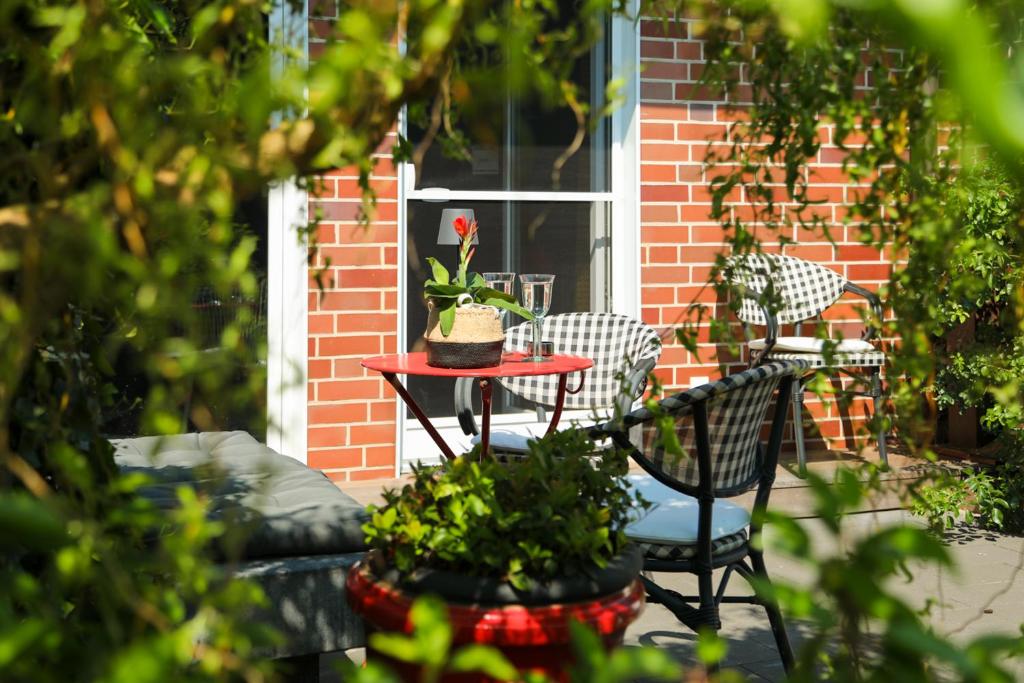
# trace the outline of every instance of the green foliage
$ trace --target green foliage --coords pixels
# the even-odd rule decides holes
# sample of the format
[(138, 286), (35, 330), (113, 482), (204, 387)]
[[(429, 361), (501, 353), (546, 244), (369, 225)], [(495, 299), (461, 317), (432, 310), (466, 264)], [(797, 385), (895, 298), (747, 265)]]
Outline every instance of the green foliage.
[(469, 454), (438, 468), (420, 467), (415, 470), (414, 481), (399, 491), (386, 491), (384, 507), (372, 509), (372, 520), (364, 526), (370, 546), (379, 553), (386, 565), (396, 567), (404, 577), (418, 568), (442, 569), (473, 576), (488, 576), (506, 580), (518, 588), (526, 588), (533, 581), (577, 574), (593, 566), (603, 566), (625, 546), (624, 528), (634, 507), (623, 478), (627, 466), (619, 455), (606, 451), (590, 457), (593, 445), (575, 430), (555, 434), (532, 444), (528, 455), (507, 465), (489, 457), (480, 460)]
[(1024, 236), (1021, 231), (1024, 214), (1024, 194), (999, 165), (990, 162), (962, 174), (949, 188), (946, 204), (950, 219), (958, 234), (946, 261), (938, 266), (933, 274), (944, 297), (938, 310), (939, 318), (947, 331), (973, 318), (974, 336), (960, 344), (943, 361), (936, 378), (936, 399), (939, 406), (980, 407), (982, 424), (993, 433), (1019, 431), (1024, 420), (1024, 410), (1019, 399), (1024, 379), (1024, 332), (1019, 324), (1015, 299), (1024, 287)]
[[(931, 274), (941, 293), (936, 313), (940, 331), (957, 334), (958, 342), (949, 352), (940, 353), (934, 388), (937, 406), (957, 410), (973, 407), (979, 409), (981, 425), (999, 440), (1002, 464), (990, 473), (980, 472), (961, 479), (946, 479), (921, 490), (912, 509), (928, 518), (932, 526), (947, 527), (956, 522), (977, 522), (1002, 529), (1006, 510), (1009, 530), (1019, 530), (1019, 492), (1024, 486), (1024, 473), (1011, 463), (1020, 460), (1019, 446), (1024, 415), (1019, 393), (1024, 382), (1024, 330), (1020, 327), (1016, 299), (1024, 286), (1024, 236), (1020, 233), (1024, 216), (1024, 195), (1000, 164), (990, 160), (962, 173), (950, 183), (944, 199), (949, 233), (957, 235), (950, 243), (946, 259), (935, 264)], [(972, 334), (959, 334), (956, 328), (967, 322)]]
[(1004, 435), (1000, 440), (999, 463), (996, 467), (996, 479), (1001, 496), (1005, 499), (1007, 506), (1004, 516), (1004, 529), (1018, 533), (1024, 530), (1024, 436), (1018, 431), (1008, 435)]
[(931, 528), (937, 531), (944, 531), (964, 523), (974, 524), (975, 519), (983, 526), (1002, 528), (1004, 513), (1010, 507), (1000, 486), (1002, 482), (983, 470), (969, 473), (962, 477), (946, 476), (934, 484), (923, 486), (917, 490), (910, 510), (918, 515), (926, 517)]
[[(137, 495), (141, 480), (120, 478), (106, 437), (124, 410), (140, 410), (138, 430), (149, 435), (181, 431), (182, 406), (191, 401), (190, 422), (202, 431), (223, 426), (217, 415), (248, 404), (266, 390), (262, 344), (251, 333), (255, 313), (248, 305), (211, 340), (195, 300), (201, 291), (220, 301), (252, 301), (261, 287), (251, 263), (257, 240), (236, 218), (240, 200), (257, 197), (271, 183), (294, 178), (302, 185), (324, 168), (352, 167), (367, 190), (377, 151), (406, 103), (465, 102), (469, 77), (489, 84), (472, 93), (478, 113), (505, 99), (505, 81), (520, 92), (539, 91), (553, 106), (573, 95), (561, 83), (598, 29), (601, 7), (583, 6), (579, 23), (564, 29), (553, 24), (551, 3), (339, 2), (335, 38), (310, 67), (266, 36), (271, 3), (246, 0), (89, 2), (82, 0), (11, 0), (0, 5), (0, 506), (0, 569), (6, 590), (0, 593), (0, 676), (4, 681), (265, 679), (271, 668), (253, 653), (267, 634), (243, 615), (243, 608), (261, 602), (257, 591), (245, 582), (223, 580), (209, 546), (239, 547), (218, 523), (206, 522), (206, 495), (182, 492), (177, 509), (166, 514), (145, 505)], [(500, 59), (456, 69), (455, 45), (489, 44)], [(125, 395), (115, 385), (126, 365), (142, 386), (137, 396)], [(375, 209), (369, 193), (363, 207), (369, 218)], [(257, 368), (238, 382), (237, 367)]]
[[(4, 681), (261, 679), (270, 670), (252, 654), (267, 634), (238, 615), (260, 597), (246, 582), (223, 582), (208, 547), (224, 540), (224, 527), (207, 521), (205, 496), (183, 491), (174, 512), (158, 512), (136, 495), (141, 481), (117, 476), (103, 425), (124, 399), (110, 385), (118, 357), (130, 353), (145, 379), (142, 426), (149, 433), (176, 432), (189, 387), (198, 387), (190, 419), (202, 430), (218, 427), (208, 407), (218, 400), (236, 404), (262, 391), (259, 372), (232, 389), (231, 365), (256, 365), (262, 351), (243, 334), (252, 317), (244, 312), (222, 332), (217, 354), (197, 353), (206, 346), (201, 321), (191, 305), (202, 287), (224, 298), (252, 298), (260, 286), (249, 266), (255, 240), (234, 219), (237, 202), (271, 182), (351, 165), (367, 188), (375, 154), (406, 102), (424, 115), (429, 140), (438, 130), (465, 130), (482, 140), (509, 92), (571, 107), (582, 127), (591, 111), (570, 77), (574, 59), (588, 52), (607, 8), (624, 9), (620, 1), (574, 3), (575, 17), (559, 17), (555, 2), (346, 2), (340, 7), (335, 38), (308, 71), (267, 45), (263, 3), (234, 0), (177, 3), (11, 0), (0, 5), (0, 511), (0, 579), (0, 676)], [(820, 149), (820, 117), (835, 123), (835, 140), (852, 154), (846, 168), (871, 185), (851, 214), (870, 244), (915, 245), (915, 258), (890, 287), (905, 353), (893, 374), (906, 377), (897, 407), (912, 407), (932, 369), (929, 341), (944, 302), (931, 277), (955, 237), (934, 188), (946, 187), (959, 147), (922, 155), (935, 122), (968, 119), (1019, 179), (1020, 89), (1007, 86), (988, 26), (1016, 31), (1014, 2), (986, 2), (997, 23), (957, 2), (927, 3), (929, 15), (907, 2), (839, 8), (780, 1), (696, 3), (708, 14), (710, 78), (742, 63), (758, 105), (749, 127), (734, 129), (735, 140), (773, 140), (761, 156), (739, 158), (754, 202), (792, 201), (803, 221), (815, 224), (800, 165)], [(480, 501), (463, 505), (420, 472), (416, 485), (438, 515), (406, 530), (417, 540), (424, 526), (448, 525), (492, 553), (471, 563), (522, 581), (606, 558), (620, 545), (627, 498), (606, 476), (622, 464), (601, 460), (589, 469), (552, 464), (550, 452), (518, 468), (465, 464), (439, 476)], [(866, 583), (873, 572), (892, 572), (892, 558), (927, 556), (932, 547), (903, 532), (878, 539), (878, 548), (859, 546), (851, 564), (822, 563), (819, 583), (846, 638), (863, 615), (888, 619), (885, 656), (893, 675), (930, 657), (945, 658), (969, 679), (1000, 680), (996, 654), (1012, 650), (1012, 643), (987, 640), (955, 652)], [(491, 517), (517, 523), (503, 536), (458, 525), (485, 515), (482, 508), (511, 504), (495, 483), (522, 487), (515, 507), (527, 513)], [(876, 102), (859, 98), (855, 88), (864, 42), (879, 90)], [(438, 534), (422, 556), (466, 558), (466, 545)], [(753, 248), (754, 232), (739, 223), (729, 225), (740, 248)], [(715, 180), (718, 207), (744, 177)], [(893, 47), (904, 49), (901, 68), (888, 71)], [(1020, 399), (1005, 391), (991, 397), (1004, 406)], [(817, 599), (793, 592), (795, 609)], [(459, 508), (461, 523), (440, 517)]]
[(253, 606), (266, 604), (262, 593), (248, 582), (233, 580), (203, 558), (212, 544), (225, 540), (225, 526), (206, 521), (208, 501), (186, 487), (177, 492), (179, 507), (169, 513), (159, 511), (137, 493), (145, 478), (134, 476), (96, 485), (88, 502), (101, 508), (102, 515), (91, 516), (62, 497), (50, 496), (41, 500), (14, 492), (0, 493), (0, 534), (4, 555), (0, 576), (6, 589), (0, 593), (0, 670), (4, 681), (104, 680), (113, 682), (164, 681), (172, 671), (176, 680), (214, 680), (234, 676), (260, 681), (270, 673), (269, 665), (252, 656), (254, 648), (274, 642), (267, 628), (235, 617)]
[(570, 627), (575, 662), (570, 671), (569, 680), (580, 683), (626, 683), (638, 680), (661, 681), (679, 681), (681, 677), (681, 667), (669, 658), (666, 653), (653, 647), (630, 648), (622, 647), (617, 648), (608, 653), (597, 635), (583, 625), (573, 622)]

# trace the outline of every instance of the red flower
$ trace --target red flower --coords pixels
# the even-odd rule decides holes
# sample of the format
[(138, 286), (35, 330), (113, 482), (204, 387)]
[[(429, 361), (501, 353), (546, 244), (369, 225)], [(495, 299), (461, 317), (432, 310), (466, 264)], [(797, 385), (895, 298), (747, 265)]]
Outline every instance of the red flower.
[(453, 221), (453, 228), (462, 241), (472, 240), (478, 229), (478, 223), (474, 220), (471, 222), (467, 220), (465, 216), (458, 216)]

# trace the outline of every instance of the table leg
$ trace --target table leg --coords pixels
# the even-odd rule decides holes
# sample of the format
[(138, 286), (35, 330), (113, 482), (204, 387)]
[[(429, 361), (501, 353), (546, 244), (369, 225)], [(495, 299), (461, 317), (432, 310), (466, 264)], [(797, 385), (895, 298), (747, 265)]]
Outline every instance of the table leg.
[(394, 373), (383, 372), (382, 375), (391, 385), (407, 405), (430, 436), (448, 459), (454, 459), (456, 456), (449, 446), (447, 445), (413, 398), (399, 381)]
[(481, 456), (480, 457), (481, 462), (485, 456), (489, 453), (489, 443), (490, 425), (492, 401), (492, 384), (490, 380), (486, 378), (479, 378), (478, 381), (481, 392), (482, 404)]
[(555, 431), (560, 419), (566, 393), (567, 381), (568, 373), (561, 373), (559, 377), (555, 404), (551, 422), (545, 434), (549, 435)]

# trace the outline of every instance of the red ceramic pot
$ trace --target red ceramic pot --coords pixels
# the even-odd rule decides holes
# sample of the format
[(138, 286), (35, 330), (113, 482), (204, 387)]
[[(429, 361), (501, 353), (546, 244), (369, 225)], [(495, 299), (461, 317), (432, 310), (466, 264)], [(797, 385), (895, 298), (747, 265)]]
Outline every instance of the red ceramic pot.
[[(607, 649), (620, 645), (626, 628), (639, 616), (644, 604), (644, 588), (635, 575), (624, 587), (596, 597), (552, 604), (513, 604), (495, 605), (448, 602), (449, 617), (453, 631), (453, 648), (472, 643), (491, 645), (502, 651), (508, 660), (521, 671), (539, 671), (554, 680), (565, 680), (573, 660), (569, 627), (571, 621), (582, 622), (598, 634)], [(411, 633), (409, 611), (417, 595), (403, 590), (391, 582), (377, 578), (367, 561), (354, 565), (347, 578), (346, 593), (350, 605), (366, 622), (368, 632), (378, 631)], [(367, 659), (390, 666), (404, 681), (420, 681), (419, 669), (391, 659), (367, 646)], [(480, 674), (447, 674), (440, 679), (446, 683), (484, 682), (494, 680)]]

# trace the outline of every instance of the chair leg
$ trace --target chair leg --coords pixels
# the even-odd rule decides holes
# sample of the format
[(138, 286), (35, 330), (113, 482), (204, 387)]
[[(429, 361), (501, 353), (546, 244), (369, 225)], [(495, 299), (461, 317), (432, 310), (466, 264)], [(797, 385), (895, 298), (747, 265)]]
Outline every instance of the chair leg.
[(802, 382), (798, 380), (793, 382), (793, 394), (792, 398), (793, 406), (793, 419), (794, 437), (798, 461), (799, 473), (802, 475), (806, 473), (806, 453), (804, 439), (802, 415), (802, 408), (804, 391)]
[(871, 378), (871, 394), (873, 398), (873, 407), (875, 419), (879, 421), (878, 434), (878, 450), (880, 459), (883, 465), (888, 466), (887, 449), (886, 439), (887, 435), (884, 423), (884, 417), (882, 414), (882, 396), (880, 376), (880, 368), (876, 367), (872, 369)]
[[(721, 628), (721, 623), (718, 605), (713, 580), (712, 572), (709, 568), (698, 573), (699, 603), (699, 612), (701, 616), (702, 628), (717, 633)], [(705, 664), (707, 678), (716, 677), (720, 670), (720, 662)]]
[[(767, 600), (761, 603), (766, 612), (779, 654), (786, 672), (791, 673), (794, 667), (795, 658), (782, 615), (778, 605), (774, 600)], [(750, 555), (755, 575), (759, 577), (766, 583), (770, 583), (763, 557), (760, 552), (752, 551)]]

